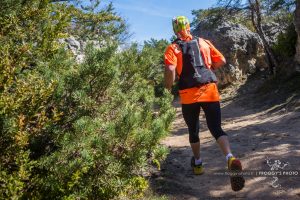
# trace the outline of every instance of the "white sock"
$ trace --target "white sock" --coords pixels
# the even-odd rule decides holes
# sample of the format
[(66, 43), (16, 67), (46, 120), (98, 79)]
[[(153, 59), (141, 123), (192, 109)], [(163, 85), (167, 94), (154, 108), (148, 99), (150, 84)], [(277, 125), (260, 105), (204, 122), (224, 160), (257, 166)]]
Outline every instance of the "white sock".
[(202, 164), (202, 159), (201, 158), (197, 159), (195, 157), (195, 165), (199, 165)]
[(229, 152), (226, 156), (226, 161), (228, 161), (230, 157), (232, 157), (234, 156), (230, 153)]

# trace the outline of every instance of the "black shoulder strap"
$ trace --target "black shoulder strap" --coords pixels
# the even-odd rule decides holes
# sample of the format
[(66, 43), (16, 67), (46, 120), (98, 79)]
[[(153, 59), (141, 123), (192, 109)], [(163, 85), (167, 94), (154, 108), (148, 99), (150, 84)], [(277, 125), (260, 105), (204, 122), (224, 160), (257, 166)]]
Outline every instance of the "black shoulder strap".
[[(176, 39), (173, 41), (172, 40), (172, 44), (176, 44), (180, 46), (186, 41), (179, 40), (181, 39), (178, 38)], [(194, 35), (192, 40), (197, 40), (197, 42), (200, 49), (200, 41), (199, 40), (200, 38), (196, 36), (195, 37)]]
[(176, 39), (173, 41), (172, 40), (172, 44), (178, 44), (178, 45), (183, 42), (183, 41), (178, 38)]
[(197, 42), (200, 50), (200, 37), (194, 36), (193, 35), (193, 40), (197, 40)]

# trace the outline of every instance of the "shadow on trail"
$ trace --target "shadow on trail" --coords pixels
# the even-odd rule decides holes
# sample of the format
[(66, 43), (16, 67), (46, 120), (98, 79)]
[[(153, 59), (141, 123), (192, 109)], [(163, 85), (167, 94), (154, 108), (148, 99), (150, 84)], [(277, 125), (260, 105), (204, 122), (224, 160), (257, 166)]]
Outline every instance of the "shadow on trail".
[(247, 79), (246, 82), (237, 89), (237, 95), (235, 98), (235, 103), (240, 105), (247, 106), (248, 109), (254, 110), (257, 112), (266, 111), (271, 112), (275, 112), (279, 110), (300, 111), (300, 73), (296, 73), (291, 75), (279, 75), (276, 77), (267, 77), (266, 72), (261, 72), (250, 75)]
[(176, 130), (176, 133), (175, 130), (172, 134), (172, 135), (177, 136), (181, 136), (187, 133), (188, 131), (188, 129), (186, 128), (180, 128)]

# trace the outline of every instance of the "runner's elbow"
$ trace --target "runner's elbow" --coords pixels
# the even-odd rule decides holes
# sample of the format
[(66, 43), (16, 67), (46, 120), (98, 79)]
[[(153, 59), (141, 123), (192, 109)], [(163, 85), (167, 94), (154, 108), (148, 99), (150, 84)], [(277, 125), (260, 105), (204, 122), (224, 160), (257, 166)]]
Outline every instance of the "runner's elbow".
[(217, 69), (225, 65), (226, 64), (226, 60), (227, 59), (223, 58), (221, 59), (217, 62), (214, 62), (212, 65), (213, 69)]
[(174, 72), (172, 71), (176, 72), (175, 71), (176, 66), (174, 65), (166, 65), (165, 68), (166, 71)]
[(226, 63), (226, 59), (224, 58), (221, 59), (222, 65), (225, 65)]

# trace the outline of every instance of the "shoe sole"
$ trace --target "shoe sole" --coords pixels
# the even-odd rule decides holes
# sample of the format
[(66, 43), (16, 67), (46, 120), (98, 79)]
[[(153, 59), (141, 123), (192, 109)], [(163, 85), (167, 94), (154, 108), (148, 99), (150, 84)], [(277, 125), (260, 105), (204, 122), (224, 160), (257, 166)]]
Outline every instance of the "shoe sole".
[[(235, 175), (237, 176), (232, 176), (230, 177), (231, 187), (233, 191), (238, 191), (242, 190), (245, 184), (245, 179), (240, 175)], [(231, 171), (240, 172), (242, 171), (242, 166), (239, 160), (233, 160), (231, 164), (231, 169), (230, 169)]]
[(204, 169), (203, 168), (200, 170), (193, 168), (194, 175), (202, 175), (204, 173)]

